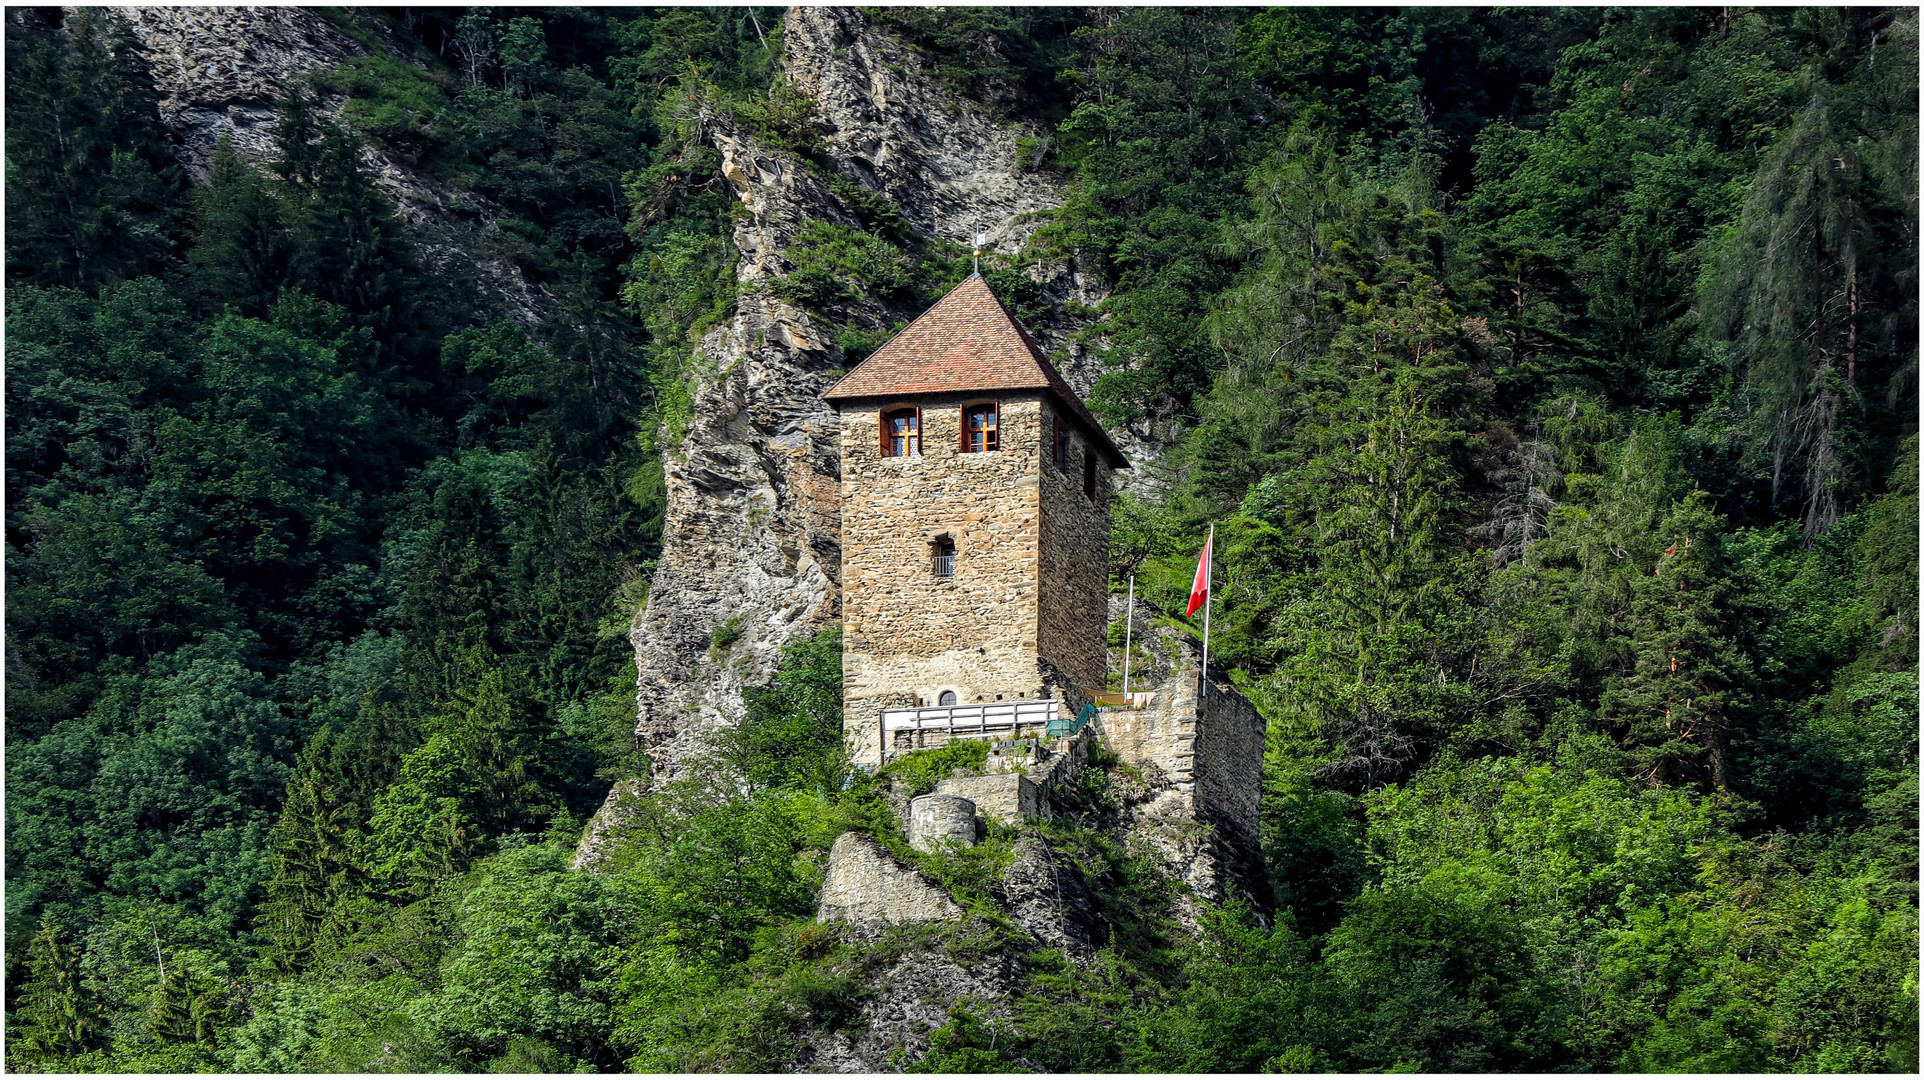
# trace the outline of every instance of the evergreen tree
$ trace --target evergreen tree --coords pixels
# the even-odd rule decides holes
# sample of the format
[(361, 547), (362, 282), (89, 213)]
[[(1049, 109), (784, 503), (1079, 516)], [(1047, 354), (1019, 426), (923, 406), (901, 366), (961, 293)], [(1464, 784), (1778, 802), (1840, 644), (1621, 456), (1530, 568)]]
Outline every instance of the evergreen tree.
[(477, 648), (495, 656), (509, 650), (500, 635), (505, 616), (507, 539), (505, 518), (487, 476), (464, 470), (445, 479), (433, 494), (432, 518), (413, 558), (399, 610), (399, 628), (405, 638), (402, 664), (407, 680), (409, 700), (419, 709), (430, 710), (451, 699), (460, 679), (462, 659)]
[(9, 1021), (18, 1025), (11, 1037), (10, 1058), (16, 1065), (49, 1063), (87, 1051), (100, 1033), (102, 1025), (96, 1002), (82, 982), (79, 947), (61, 941), (61, 928), (49, 918), (28, 946), (27, 973)]
[(339, 734), (325, 727), (311, 738), (290, 776), (286, 801), (269, 843), (270, 872), (257, 925), (272, 944), (263, 954), (273, 967), (288, 974), (308, 967), (333, 915), (372, 888), (365, 864), (358, 858), (376, 797), (392, 782), (410, 741), (408, 726), (392, 706), (368, 692), (355, 717)]
[(165, 269), (173, 259), (176, 205), (184, 185), (159, 117), (157, 97), (140, 48), (124, 18), (110, 11), (82, 8), (72, 10), (23, 8), (7, 13), (7, 278), (10, 283), (60, 284), (88, 289)]
[(188, 257), (188, 276), (211, 308), (232, 304), (242, 315), (266, 318), (280, 291), (289, 283), (294, 247), (283, 218), (281, 202), (266, 176), (237, 157), (227, 136), (222, 137), (210, 166), (208, 185), (194, 193), (195, 243)]

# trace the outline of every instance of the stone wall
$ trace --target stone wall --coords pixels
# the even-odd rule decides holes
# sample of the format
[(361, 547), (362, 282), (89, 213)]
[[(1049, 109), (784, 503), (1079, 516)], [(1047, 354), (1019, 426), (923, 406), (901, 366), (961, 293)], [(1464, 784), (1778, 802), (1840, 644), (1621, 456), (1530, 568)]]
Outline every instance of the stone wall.
[(953, 848), (973, 846), (977, 839), (977, 807), (972, 800), (960, 794), (940, 791), (918, 797), (911, 801), (908, 834), (909, 844), (917, 850), (927, 852)]
[(984, 821), (1007, 825), (1018, 825), (1025, 821), (1049, 816), (1045, 798), (1041, 787), (1027, 776), (1015, 773), (1005, 773), (942, 779), (936, 786), (936, 794), (958, 796), (969, 801)]
[(1262, 770), (1267, 725), (1252, 703), (1228, 685), (1212, 681), (1199, 703), (1193, 754), (1195, 794), (1198, 818), (1233, 832), (1238, 843), (1254, 843), (1258, 837)]
[[(1067, 415), (1059, 420), (1072, 433), (1066, 464), (1058, 469), (1047, 434), (1058, 413), (1052, 401), (1045, 412), (1039, 484), (1042, 515), (1038, 650), (1076, 685), (1096, 692), (1106, 689), (1108, 652), (1105, 641), (1110, 540), (1109, 496), (1113, 470), (1085, 431)], [(1085, 461), (1095, 464), (1095, 499), (1084, 492)]]
[[(921, 398), (922, 454), (910, 457), (881, 457), (879, 450), (879, 411), (895, 403), (847, 403), (841, 411), (845, 725), (857, 762), (878, 764), (880, 708), (921, 702), (934, 706), (944, 691), (955, 692), (959, 704), (1044, 697), (1035, 660), (1040, 514), (1036, 476), (1042, 409), (1035, 395), (999, 394), (999, 451), (975, 453), (960, 452), (961, 406), (982, 396)], [(954, 574), (939, 578), (932, 570), (933, 543), (945, 535), (955, 546)]]
[(1159, 813), (1220, 826), (1233, 833), (1239, 843), (1257, 836), (1265, 723), (1252, 705), (1232, 688), (1214, 681), (1198, 702), (1197, 658), (1190, 652), (1157, 688), (1146, 708), (1101, 713), (1102, 737), (1126, 762), (1138, 768), (1153, 768), (1169, 786)]

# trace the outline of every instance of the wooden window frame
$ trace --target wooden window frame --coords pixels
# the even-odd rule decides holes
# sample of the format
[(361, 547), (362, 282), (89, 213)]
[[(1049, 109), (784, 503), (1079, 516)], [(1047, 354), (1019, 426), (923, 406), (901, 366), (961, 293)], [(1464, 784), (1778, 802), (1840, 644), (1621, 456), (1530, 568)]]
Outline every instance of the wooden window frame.
[[(963, 405), (960, 410), (960, 428), (959, 451), (965, 453), (999, 452), (1001, 448), (999, 434), (1001, 412), (999, 400), (981, 400)], [(970, 412), (985, 407), (992, 413), (992, 422), (984, 431), (984, 445), (978, 449), (971, 446)]]
[[(879, 449), (881, 457), (915, 457), (921, 454), (923, 437), (922, 410), (916, 406), (895, 406), (880, 410), (878, 414), (879, 432)], [(891, 419), (906, 414), (910, 414), (914, 424), (914, 432), (905, 439), (905, 453), (898, 455), (893, 452), (893, 436)], [(912, 449), (907, 448), (912, 443)]]

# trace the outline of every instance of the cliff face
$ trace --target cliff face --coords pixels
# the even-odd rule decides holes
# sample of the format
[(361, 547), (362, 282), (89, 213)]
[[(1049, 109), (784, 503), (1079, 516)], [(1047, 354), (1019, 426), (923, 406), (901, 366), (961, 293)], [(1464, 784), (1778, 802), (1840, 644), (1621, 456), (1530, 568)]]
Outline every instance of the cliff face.
[[(275, 160), (279, 100), (290, 86), (313, 73), (371, 53), (371, 48), (310, 7), (127, 7), (114, 10), (129, 23), (146, 56), (159, 98), (161, 118), (176, 138), (176, 155), (193, 182), (204, 183), (219, 140), (225, 135), (242, 158), (260, 165)], [(543, 298), (513, 264), (483, 254), (476, 244), (494, 209), (470, 192), (460, 192), (369, 145), (364, 158), (379, 184), (394, 198), (398, 214), (412, 226), (425, 264), (436, 271), (474, 278), (489, 305), (526, 326), (538, 320)], [(372, 20), (362, 20), (356, 30), (398, 63), (412, 63), (404, 48)], [(321, 114), (338, 117), (346, 99), (322, 94), (317, 103)]]
[[(697, 364), (710, 373), (697, 391), (690, 430), (665, 457), (667, 512), (663, 546), (646, 608), (633, 634), (639, 671), (638, 735), (651, 752), (658, 778), (680, 775), (680, 762), (713, 726), (739, 716), (742, 686), (767, 679), (786, 641), (835, 617), (839, 610), (838, 446), (834, 413), (818, 397), (837, 376), (842, 353), (810, 315), (775, 298), (761, 284), (789, 269), (779, 253), (807, 217), (854, 222), (825, 185), (784, 154), (766, 150), (711, 118), (710, 137), (722, 155), (724, 176), (747, 213), (734, 230), (743, 295), (731, 320), (702, 339)], [(742, 636), (726, 651), (710, 647), (715, 628), (732, 621)]]
[(307, 74), (368, 53), (366, 48), (311, 9), (288, 7), (132, 7), (116, 9), (130, 23), (145, 52), (159, 97), (162, 120), (179, 139), (178, 157), (193, 180), (203, 183), (220, 136), (229, 135), (237, 152), (251, 161), (268, 161), (275, 156), (276, 103), (291, 83)]
[[(744, 211), (734, 231), (743, 295), (731, 320), (701, 341), (697, 369), (704, 370), (689, 431), (665, 457), (668, 506), (663, 548), (647, 605), (633, 633), (639, 670), (638, 734), (651, 753), (657, 779), (674, 778), (708, 732), (740, 716), (742, 688), (768, 679), (786, 642), (840, 616), (839, 449), (835, 415), (818, 396), (845, 370), (846, 358), (818, 319), (773, 297), (763, 285), (793, 269), (782, 253), (806, 220), (860, 223), (822, 176), (791, 154), (766, 147), (720, 118), (704, 115), (704, 135), (721, 154), (723, 176)], [(852, 9), (794, 8), (784, 22), (785, 73), (814, 100), (829, 160), (844, 178), (887, 197), (905, 220), (926, 237), (965, 240), (986, 232), (992, 249), (1015, 254), (1063, 195), (1052, 178), (1018, 168), (1018, 139), (1026, 133), (943, 91), (917, 56)], [(1044, 265), (1035, 274), (1059, 295), (1084, 303), (1099, 301), (1068, 265)], [(843, 308), (832, 313), (846, 322), (883, 326), (898, 313)], [(727, 650), (710, 647), (715, 629), (732, 620), (741, 637)], [(1094, 375), (1092, 364), (1071, 362), (1067, 374), (1085, 393)], [(1036, 328), (1057, 346), (1071, 326)], [(591, 855), (604, 823), (597, 822), (583, 848)]]

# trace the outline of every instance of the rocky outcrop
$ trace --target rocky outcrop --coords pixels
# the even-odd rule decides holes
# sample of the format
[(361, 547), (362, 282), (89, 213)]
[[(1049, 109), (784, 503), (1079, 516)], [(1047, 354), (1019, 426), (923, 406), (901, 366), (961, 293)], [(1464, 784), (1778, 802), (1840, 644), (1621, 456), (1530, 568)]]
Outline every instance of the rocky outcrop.
[(846, 922), (870, 929), (889, 926), (959, 919), (963, 914), (957, 903), (913, 869), (900, 865), (876, 842), (853, 831), (840, 836), (832, 847), (818, 913), (819, 922)]
[[(698, 386), (688, 432), (664, 457), (667, 510), (663, 544), (647, 604), (633, 632), (638, 671), (638, 736), (651, 755), (656, 780), (678, 778), (714, 727), (739, 719), (743, 687), (767, 680), (785, 643), (839, 615), (840, 554), (838, 429), (835, 414), (819, 397), (840, 373), (841, 351), (810, 315), (781, 301), (759, 286), (789, 269), (780, 253), (808, 217), (851, 220), (837, 198), (790, 155), (762, 148), (715, 116), (703, 120), (722, 157), (723, 175), (745, 212), (733, 231), (744, 293), (731, 320), (703, 337), (696, 362), (707, 373)], [(725, 648), (713, 647), (714, 630), (731, 623), (740, 636)]]
[[(891, 948), (885, 941), (886, 956), (879, 972), (869, 977), (867, 994), (856, 1020), (840, 1032), (814, 1031), (806, 1034), (791, 1069), (800, 1072), (855, 1073), (893, 1073), (924, 1057), (930, 1049), (929, 1035), (951, 1021), (953, 1008), (966, 1006), (993, 1031), (1014, 1033), (1010, 1004), (1020, 987), (1021, 963), (1006, 948), (977, 961), (961, 961), (935, 936), (924, 932)], [(954, 935), (989, 937), (993, 931), (967, 920), (952, 929)]]
[[(316, 72), (371, 53), (366, 38), (397, 63), (413, 63), (403, 46), (374, 19), (359, 19), (353, 37), (315, 8), (158, 6), (115, 8), (129, 23), (146, 56), (158, 96), (161, 119), (176, 139), (176, 155), (194, 183), (204, 183), (219, 141), (226, 136), (240, 157), (259, 164), (275, 160), (279, 102), (290, 85)], [(454, 193), (443, 183), (369, 144), (363, 154), (378, 183), (395, 199), (398, 214), (412, 226), (425, 264), (437, 273), (474, 280), (491, 306), (526, 326), (538, 320), (544, 299), (512, 263), (481, 253), (476, 242), (492, 217), (492, 208), (472, 193)], [(344, 97), (323, 95), (317, 103), (321, 114), (339, 117)]]
[(1100, 907), (1084, 880), (1063, 858), (1038, 837), (1028, 836), (1016, 842), (1013, 858), (1001, 881), (1002, 898), (1013, 920), (1043, 946), (1058, 948), (1077, 963), (1088, 963), (1108, 935), (1098, 913)]
[[(1019, 256), (1032, 235), (1064, 201), (1061, 177), (1026, 162), (1022, 142), (1046, 141), (1050, 132), (1035, 122), (1002, 119), (979, 103), (961, 100), (941, 86), (925, 58), (877, 27), (857, 8), (797, 7), (789, 11), (784, 27), (785, 73), (814, 103), (827, 154), (844, 176), (889, 198), (903, 218), (925, 236), (969, 246), (978, 233), (985, 237), (984, 251)], [(1068, 381), (1085, 397), (1099, 372), (1095, 354), (1070, 336), (1087, 325), (1080, 315), (1066, 315), (1027, 327), (1049, 347)], [(1074, 308), (1091, 309), (1108, 295), (1099, 278), (1086, 274), (1073, 254), (1037, 260), (1027, 272)], [(1123, 449), (1134, 459), (1142, 448), (1125, 442)]]
[(814, 103), (827, 152), (846, 176), (889, 197), (904, 219), (925, 235), (968, 245), (977, 233), (987, 235), (987, 249), (1018, 254), (1047, 211), (1062, 205), (1060, 188), (1050, 177), (1023, 166), (1018, 138), (1044, 136), (1042, 129), (999, 123), (984, 107), (957, 99), (937, 83), (918, 54), (891, 36), (875, 31), (867, 15), (855, 8), (799, 7), (791, 10), (784, 24), (785, 72)]
[(366, 54), (367, 49), (313, 9), (294, 7), (128, 7), (115, 10), (128, 20), (146, 55), (159, 97), (162, 120), (179, 140), (178, 157), (193, 180), (203, 183), (220, 136), (227, 135), (240, 155), (255, 162), (274, 159), (277, 104), (289, 85), (306, 74)]

